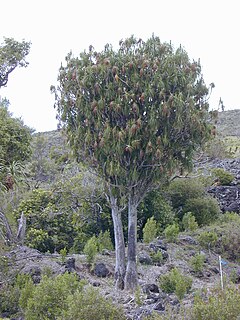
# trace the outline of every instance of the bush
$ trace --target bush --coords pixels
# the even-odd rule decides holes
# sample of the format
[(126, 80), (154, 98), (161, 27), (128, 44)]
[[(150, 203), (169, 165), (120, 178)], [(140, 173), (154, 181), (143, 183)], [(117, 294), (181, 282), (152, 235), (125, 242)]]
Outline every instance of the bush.
[(69, 296), (66, 302), (68, 307), (66, 311), (64, 311), (62, 315), (57, 318), (59, 320), (103, 320), (123, 320), (127, 318), (124, 315), (122, 310), (111, 302), (105, 299), (97, 290), (92, 287), (87, 287), (86, 289), (81, 291), (77, 291), (73, 294)]
[(147, 194), (147, 195), (139, 207), (138, 212), (139, 219), (138, 220), (138, 233), (140, 238), (143, 239), (143, 228), (149, 218), (153, 217), (156, 222), (157, 220), (158, 227), (160, 232), (170, 224), (173, 224), (176, 218), (173, 209), (168, 200), (161, 190), (156, 190)]
[(150, 256), (152, 260), (152, 262), (156, 265), (162, 265), (164, 258), (163, 260), (163, 256), (161, 252), (162, 251), (158, 251), (156, 252), (152, 251), (151, 253), (150, 251)]
[(214, 247), (218, 239), (218, 236), (216, 232), (212, 231), (204, 231), (199, 235), (198, 240), (201, 246), (202, 246), (207, 249)]
[(180, 273), (178, 269), (174, 268), (168, 274), (160, 276), (160, 286), (163, 291), (167, 293), (175, 293), (179, 299), (179, 301), (183, 299), (185, 294), (188, 293), (191, 288), (192, 284), (192, 280), (191, 278)]
[(33, 293), (28, 292), (29, 299), (26, 299), (26, 292), (24, 289), (19, 301), (23, 301), (22, 306), (25, 312), (25, 319), (28, 320), (46, 320), (44, 319), (54, 320), (63, 313), (62, 312), (68, 308), (67, 297), (72, 294), (77, 290), (81, 290), (85, 284), (83, 281), (79, 282), (76, 275), (72, 274), (65, 273), (64, 275), (60, 275), (54, 278), (49, 278), (44, 276), (39, 284), (33, 288)]
[(85, 246), (83, 251), (86, 256), (87, 262), (90, 264), (94, 263), (98, 250), (98, 245), (97, 238), (94, 236), (93, 235), (87, 242)]
[(202, 272), (203, 270), (205, 260), (205, 256), (202, 254), (198, 254), (196, 255), (190, 260), (190, 264), (194, 272)]
[(191, 319), (198, 320), (207, 320), (205, 319), (217, 320), (221, 319), (228, 320), (238, 319), (240, 314), (240, 293), (239, 289), (233, 286), (225, 288), (222, 292), (221, 288), (217, 288), (213, 289), (210, 293), (203, 293), (195, 298), (194, 304), (192, 312)]
[(218, 203), (217, 200), (211, 197), (204, 197), (206, 198), (201, 198), (189, 199), (186, 203), (184, 207), (184, 212), (190, 212), (194, 215), (197, 222), (199, 226), (207, 225), (216, 220), (218, 217), (220, 213), (220, 208)]
[(172, 204), (173, 208), (177, 209), (181, 207), (184, 207), (186, 203), (189, 199), (193, 199), (198, 197), (202, 199), (205, 195), (205, 190), (204, 186), (199, 180), (195, 179), (189, 179), (185, 178), (187, 179), (176, 179), (172, 181), (170, 185), (168, 190)]
[(155, 217), (152, 217), (148, 219), (143, 229), (143, 242), (148, 244), (149, 243), (155, 239), (157, 234), (158, 229), (157, 224), (157, 223), (154, 218)]
[(234, 175), (229, 172), (228, 172), (221, 168), (214, 168), (212, 171), (213, 174), (217, 179), (221, 185), (230, 185), (231, 183), (234, 179)]
[(170, 225), (164, 230), (164, 234), (165, 236), (167, 241), (170, 242), (176, 242), (177, 238), (179, 234), (179, 226), (176, 224), (172, 224), (174, 225)]
[(198, 227), (198, 223), (197, 223), (194, 215), (190, 212), (186, 212), (183, 217), (182, 222), (183, 229), (187, 231), (193, 231), (197, 229)]
[(103, 232), (101, 231), (98, 236), (97, 239), (97, 243), (99, 252), (101, 252), (105, 249), (109, 250), (113, 250), (113, 245), (111, 239), (110, 233), (108, 229), (107, 231)]

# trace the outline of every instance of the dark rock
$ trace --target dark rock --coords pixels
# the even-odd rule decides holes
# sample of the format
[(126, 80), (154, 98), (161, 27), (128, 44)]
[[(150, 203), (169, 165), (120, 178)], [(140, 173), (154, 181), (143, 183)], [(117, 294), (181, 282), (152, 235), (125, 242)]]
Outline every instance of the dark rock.
[(72, 257), (68, 259), (67, 260), (65, 263), (65, 267), (68, 272), (74, 272), (76, 269), (75, 262), (75, 258)]
[(237, 212), (235, 213), (240, 213), (240, 186), (235, 185), (237, 186), (217, 186), (211, 187), (206, 191), (211, 194), (218, 200), (220, 207), (223, 212), (230, 211)]
[(41, 268), (39, 266), (35, 265), (30, 265), (29, 268), (25, 268), (24, 273), (24, 274), (29, 275), (30, 275), (32, 279), (34, 284), (40, 283), (41, 279)]
[(213, 266), (209, 268), (209, 270), (216, 274), (219, 274), (219, 269), (216, 267)]
[(106, 276), (110, 275), (110, 271), (106, 266), (104, 263), (97, 263), (95, 266), (94, 270), (94, 274), (99, 277), (108, 277)]
[(163, 311), (165, 310), (165, 308), (163, 304), (162, 305), (162, 301), (161, 303), (160, 301), (156, 303), (154, 307), (154, 310)]
[(159, 287), (155, 284), (146, 284), (142, 287), (143, 293), (149, 294), (150, 292), (153, 293), (159, 293)]
[(159, 239), (160, 240), (158, 240), (155, 242), (150, 243), (149, 247), (155, 251), (156, 252), (160, 250), (158, 249), (164, 250), (162, 251), (167, 251), (167, 244), (163, 242), (163, 241)]
[(147, 252), (143, 251), (139, 253), (138, 258), (138, 259), (141, 264), (150, 265), (153, 263), (151, 258), (149, 254)]
[(197, 245), (198, 243), (193, 237), (189, 236), (181, 236), (179, 237), (179, 241), (180, 241), (193, 245)]

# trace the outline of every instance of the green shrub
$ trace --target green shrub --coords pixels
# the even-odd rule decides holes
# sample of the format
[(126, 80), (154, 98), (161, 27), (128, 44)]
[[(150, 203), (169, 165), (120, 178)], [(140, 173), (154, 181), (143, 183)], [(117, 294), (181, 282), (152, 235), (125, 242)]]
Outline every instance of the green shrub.
[(168, 190), (172, 204), (173, 208), (177, 209), (181, 207), (184, 207), (186, 203), (189, 199), (193, 199), (198, 197), (202, 199), (205, 195), (205, 190), (204, 186), (199, 180), (195, 179), (190, 179), (184, 178), (186, 179), (176, 179), (172, 181), (170, 185)]
[(157, 224), (157, 223), (154, 218), (155, 217), (152, 217), (148, 219), (143, 229), (143, 242), (148, 244), (149, 243), (155, 239), (157, 234), (158, 229)]
[(27, 294), (29, 298), (26, 300), (26, 291), (23, 290), (20, 300), (25, 302), (22, 302), (22, 306), (25, 313), (25, 319), (28, 320), (46, 320), (44, 319), (54, 320), (63, 313), (62, 312), (68, 308), (67, 297), (73, 294), (77, 290), (81, 290), (85, 284), (83, 281), (79, 282), (77, 276), (78, 275), (65, 273), (64, 275), (60, 275), (54, 278), (49, 278), (44, 276), (39, 284), (35, 286), (32, 293), (28, 292)]
[(190, 263), (191, 266), (194, 272), (202, 272), (204, 267), (205, 257), (203, 254), (199, 254), (195, 255), (195, 256), (191, 258)]
[(105, 249), (109, 250), (113, 250), (113, 246), (109, 230), (108, 230), (104, 232), (101, 231), (98, 236), (97, 239), (97, 243), (99, 252), (101, 252)]
[(155, 265), (160, 265), (162, 264), (164, 259), (163, 260), (163, 256), (161, 252), (162, 251), (158, 251), (156, 252), (152, 251), (151, 253), (150, 251), (150, 254), (152, 261)]
[(173, 268), (168, 274), (160, 276), (160, 286), (163, 291), (167, 293), (175, 293), (179, 299), (179, 301), (183, 299), (185, 294), (188, 293), (191, 288), (192, 284), (192, 278), (191, 278), (180, 273), (180, 272), (177, 268)]
[(86, 256), (87, 262), (90, 264), (94, 263), (98, 250), (98, 245), (97, 238), (94, 236), (89, 239), (84, 247), (84, 249), (83, 251)]
[(217, 244), (218, 246), (218, 252), (226, 258), (232, 261), (239, 262), (240, 262), (240, 229), (239, 224), (235, 222), (231, 222), (231, 223), (226, 224)]
[(234, 223), (240, 224), (240, 215), (238, 213), (234, 212), (227, 212), (223, 213), (220, 217), (220, 219), (219, 219), (221, 223), (236, 222)]
[(176, 224), (171, 225), (167, 226), (165, 230), (164, 229), (164, 234), (166, 238), (167, 241), (170, 242), (176, 242), (177, 238), (179, 234), (179, 226)]
[(214, 231), (204, 231), (199, 235), (198, 240), (200, 244), (200, 245), (207, 249), (212, 248), (214, 247), (218, 239), (218, 236), (216, 232)]
[(216, 168), (212, 169), (212, 171), (213, 174), (217, 179), (221, 185), (230, 185), (231, 183), (234, 179), (234, 175), (229, 172), (228, 172), (221, 168)]
[(175, 213), (170, 203), (169, 199), (166, 199), (165, 191), (159, 190), (155, 190), (147, 194), (143, 201), (140, 205), (138, 209), (138, 216), (139, 214), (138, 224), (139, 228), (138, 233), (140, 238), (143, 239), (143, 228), (149, 218), (153, 217), (157, 222), (159, 230), (164, 230), (169, 224), (173, 224), (176, 218)]
[(187, 231), (193, 231), (197, 229), (198, 228), (198, 224), (196, 220), (194, 215), (190, 212), (186, 212), (183, 217), (182, 222), (183, 229)]
[(211, 197), (204, 197), (206, 198), (201, 198), (189, 199), (186, 203), (184, 207), (184, 212), (190, 212), (194, 215), (197, 222), (199, 226), (201, 226), (209, 224), (214, 221), (219, 217), (220, 212), (220, 208), (218, 203), (217, 200)]
[(192, 311), (191, 319), (196, 320), (207, 320), (205, 319), (217, 320), (221, 319), (225, 320), (229, 320), (238, 319), (240, 315), (240, 293), (239, 289), (233, 286), (229, 286), (222, 291), (221, 288), (215, 288), (211, 290), (210, 294), (204, 293), (204, 292), (200, 295), (195, 298), (194, 305)]
[(57, 318), (59, 320), (103, 320), (122, 320), (126, 319), (121, 309), (115, 305), (110, 301), (105, 299), (95, 288), (91, 287), (87, 287), (86, 289), (81, 291), (77, 291), (73, 294), (69, 296), (66, 302), (67, 306), (68, 306), (66, 311), (63, 311), (62, 315)]

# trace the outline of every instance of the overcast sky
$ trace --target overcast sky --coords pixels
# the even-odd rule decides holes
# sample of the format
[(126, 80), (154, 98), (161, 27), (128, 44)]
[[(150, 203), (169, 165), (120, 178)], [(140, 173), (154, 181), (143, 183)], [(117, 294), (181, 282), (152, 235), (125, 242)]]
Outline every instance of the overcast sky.
[(58, 70), (68, 52), (72, 50), (75, 56), (92, 45), (98, 50), (102, 49), (107, 42), (117, 46), (120, 39), (134, 35), (145, 40), (150, 37), (153, 33), (163, 41), (171, 42), (177, 47), (180, 43), (186, 49), (192, 59), (200, 58), (203, 74), (206, 84), (213, 82), (216, 86), (211, 97), (211, 109), (217, 109), (220, 96), (227, 110), (240, 108), (240, 85), (239, 81), (240, 65), (240, 51), (239, 38), (240, 24), (238, 0), (211, 0), (147, 0), (93, 0), (89, 1), (65, 0), (0, 0), (1, 17), (0, 22), (0, 44), (4, 37), (12, 37), (19, 41), (23, 39), (32, 42), (31, 51), (28, 57), (29, 65), (27, 69), (21, 68), (16, 70), (10, 75), (7, 87), (0, 90), (0, 96), (9, 98), (11, 104), (10, 109), (14, 116), (21, 117), (27, 125), (39, 131), (48, 131), (57, 129), (56, 113), (53, 107), (54, 97), (50, 93), (50, 86), (56, 84)]

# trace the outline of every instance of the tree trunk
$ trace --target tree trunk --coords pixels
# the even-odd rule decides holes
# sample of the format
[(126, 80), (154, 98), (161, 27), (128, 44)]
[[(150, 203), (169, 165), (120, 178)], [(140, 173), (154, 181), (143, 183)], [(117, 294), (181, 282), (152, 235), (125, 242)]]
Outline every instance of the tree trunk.
[(137, 251), (136, 253), (137, 239), (137, 205), (132, 202), (130, 198), (129, 200), (128, 206), (128, 245), (127, 262), (127, 266), (125, 280), (125, 289), (128, 290), (134, 291), (136, 288), (138, 284), (137, 265), (136, 261), (136, 257)]
[(114, 228), (115, 248), (115, 272), (116, 288), (123, 290), (124, 288), (124, 280), (126, 268), (125, 267), (125, 247), (122, 222), (121, 215), (121, 214), (116, 203), (118, 201), (112, 196), (110, 196), (111, 209)]

